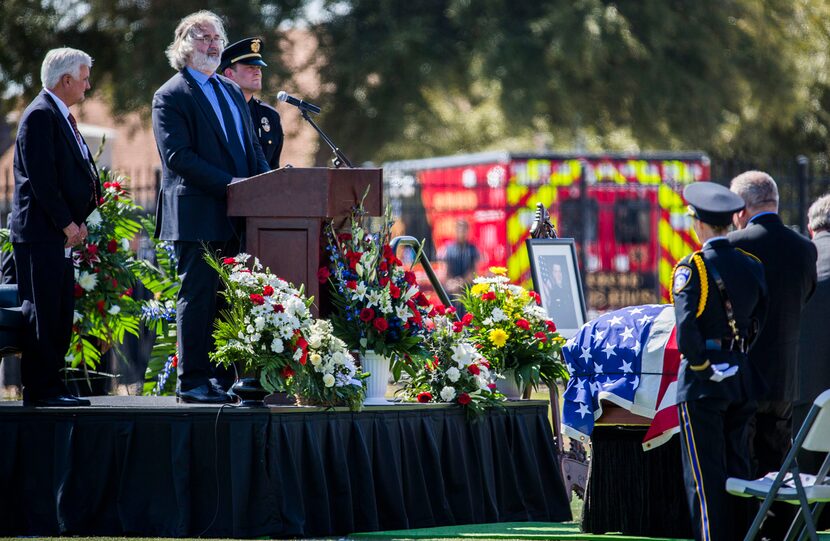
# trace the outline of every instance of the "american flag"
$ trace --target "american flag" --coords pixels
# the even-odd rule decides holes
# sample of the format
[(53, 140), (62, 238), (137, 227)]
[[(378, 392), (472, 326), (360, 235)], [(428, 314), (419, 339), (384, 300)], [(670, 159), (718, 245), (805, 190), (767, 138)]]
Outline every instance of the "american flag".
[(609, 401), (636, 414), (653, 420), (643, 442), (644, 450), (652, 449), (669, 440), (679, 429), (676, 406), (676, 381), (680, 358), (675, 341), (675, 321), (673, 305), (634, 306), (608, 313), (585, 324), (562, 348), (563, 356), (571, 377), (564, 393), (563, 418), (563, 430), (567, 436), (583, 440), (591, 436), (595, 421), (603, 414), (600, 400)]

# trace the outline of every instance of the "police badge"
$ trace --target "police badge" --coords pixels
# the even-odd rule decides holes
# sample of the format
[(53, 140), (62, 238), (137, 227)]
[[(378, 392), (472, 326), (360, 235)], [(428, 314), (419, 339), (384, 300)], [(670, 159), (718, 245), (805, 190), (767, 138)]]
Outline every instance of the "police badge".
[(262, 129), (266, 132), (270, 132), (271, 126), (270, 128), (270, 123), (267, 117), (263, 116), (262, 118), (261, 116), (261, 125)]

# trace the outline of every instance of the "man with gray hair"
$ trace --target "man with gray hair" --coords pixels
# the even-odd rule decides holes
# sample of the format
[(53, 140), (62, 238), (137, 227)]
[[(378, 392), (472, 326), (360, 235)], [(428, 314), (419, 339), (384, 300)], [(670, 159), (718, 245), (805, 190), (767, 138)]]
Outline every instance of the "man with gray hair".
[(83, 100), (90, 87), (89, 79), (92, 60), (84, 51), (60, 47), (47, 52), (41, 67), (43, 89), (22, 114), (16, 138), (14, 160), (15, 189), (11, 214), (10, 239), (13, 244), (19, 292), (24, 320), (21, 362), (24, 406), (69, 407), (89, 405), (89, 401), (72, 397), (59, 375), (71, 340), (74, 309), (74, 268), (71, 254), (73, 246), (83, 243), (87, 236), (86, 219), (97, 206), (101, 191), (97, 173), (90, 150), (78, 130), (76, 120), (68, 108)]
[(256, 136), (247, 105), (238, 86), (216, 72), (227, 37), (221, 19), (211, 11), (198, 11), (181, 20), (174, 33), (174, 40), (166, 51), (170, 64), (177, 72), (154, 94), (152, 106), (153, 129), (162, 164), (163, 176), (158, 199), (156, 237), (174, 242), (181, 282), (177, 305), (178, 348), (177, 397), (184, 402), (219, 403), (231, 401), (224, 388), (231, 382), (211, 380), (214, 374), (209, 356), (219, 277), (204, 261), (204, 245), (213, 253), (236, 254), (241, 248), (241, 227), (227, 216), (227, 186), (233, 181), (268, 171), (269, 167)]
[[(802, 323), (799, 345), (799, 384), (800, 395), (794, 405), (793, 425), (796, 430), (803, 422), (812, 403), (819, 394), (830, 387), (830, 334), (827, 323), (830, 319), (830, 192), (815, 201), (810, 207), (808, 213), (808, 226), (818, 253), (817, 266), (817, 286), (814, 294), (804, 308), (802, 315)], [(817, 453), (805, 451), (798, 458), (799, 467), (805, 472), (815, 474), (820, 466), (822, 457)]]
[[(762, 262), (768, 287), (768, 318), (749, 354), (750, 361), (758, 367), (768, 387), (758, 403), (757, 411), (749, 426), (750, 451), (755, 478), (779, 469), (791, 445), (793, 403), (798, 393), (798, 346), (803, 307), (814, 292), (816, 284), (816, 248), (808, 239), (784, 225), (778, 213), (779, 197), (777, 185), (769, 174), (759, 171), (748, 171), (737, 176), (731, 182), (730, 189), (744, 199), (747, 208), (735, 214), (733, 222), (738, 229), (727, 236), (734, 246), (758, 257)], [(774, 518), (768, 517), (762, 533), (774, 539), (782, 537), (789, 522), (786, 518), (787, 510), (773, 506)]]

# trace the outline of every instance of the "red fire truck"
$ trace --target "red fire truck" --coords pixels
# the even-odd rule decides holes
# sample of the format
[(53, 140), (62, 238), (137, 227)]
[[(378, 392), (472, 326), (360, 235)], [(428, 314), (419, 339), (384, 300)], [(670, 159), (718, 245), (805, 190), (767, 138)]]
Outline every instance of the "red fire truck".
[(681, 153), (603, 154), (489, 152), (445, 157), (384, 163), (384, 187), (398, 224), (398, 232), (422, 239), (440, 277), (442, 273), (441, 257), (444, 247), (454, 239), (456, 222), (462, 218), (470, 224), (470, 238), (481, 254), (477, 269), (480, 274), (491, 266), (507, 266), (512, 281), (529, 285), (530, 269), (525, 244), (538, 201), (548, 207), (560, 237), (575, 237), (585, 286), (586, 300), (591, 311), (604, 311), (637, 304), (668, 302), (671, 272), (675, 262), (698, 246), (690, 234), (691, 225), (681, 193), (687, 183), (710, 179), (710, 160), (700, 152)]

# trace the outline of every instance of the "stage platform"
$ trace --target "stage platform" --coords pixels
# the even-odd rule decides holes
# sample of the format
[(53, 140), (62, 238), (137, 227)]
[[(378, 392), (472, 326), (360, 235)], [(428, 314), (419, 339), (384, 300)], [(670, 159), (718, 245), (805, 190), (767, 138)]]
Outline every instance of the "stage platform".
[(18, 401), (0, 403), (0, 536), (69, 535), (175, 537), (263, 537), (340, 536), (348, 533), (482, 523), (527, 521), (560, 522), (572, 519), (559, 468), (545, 401), (513, 401), (470, 424), (461, 408), (441, 405), (401, 404), (367, 407), (363, 412), (282, 406), (257, 409), (177, 404), (171, 397), (97, 397), (88, 408), (24, 408)]

